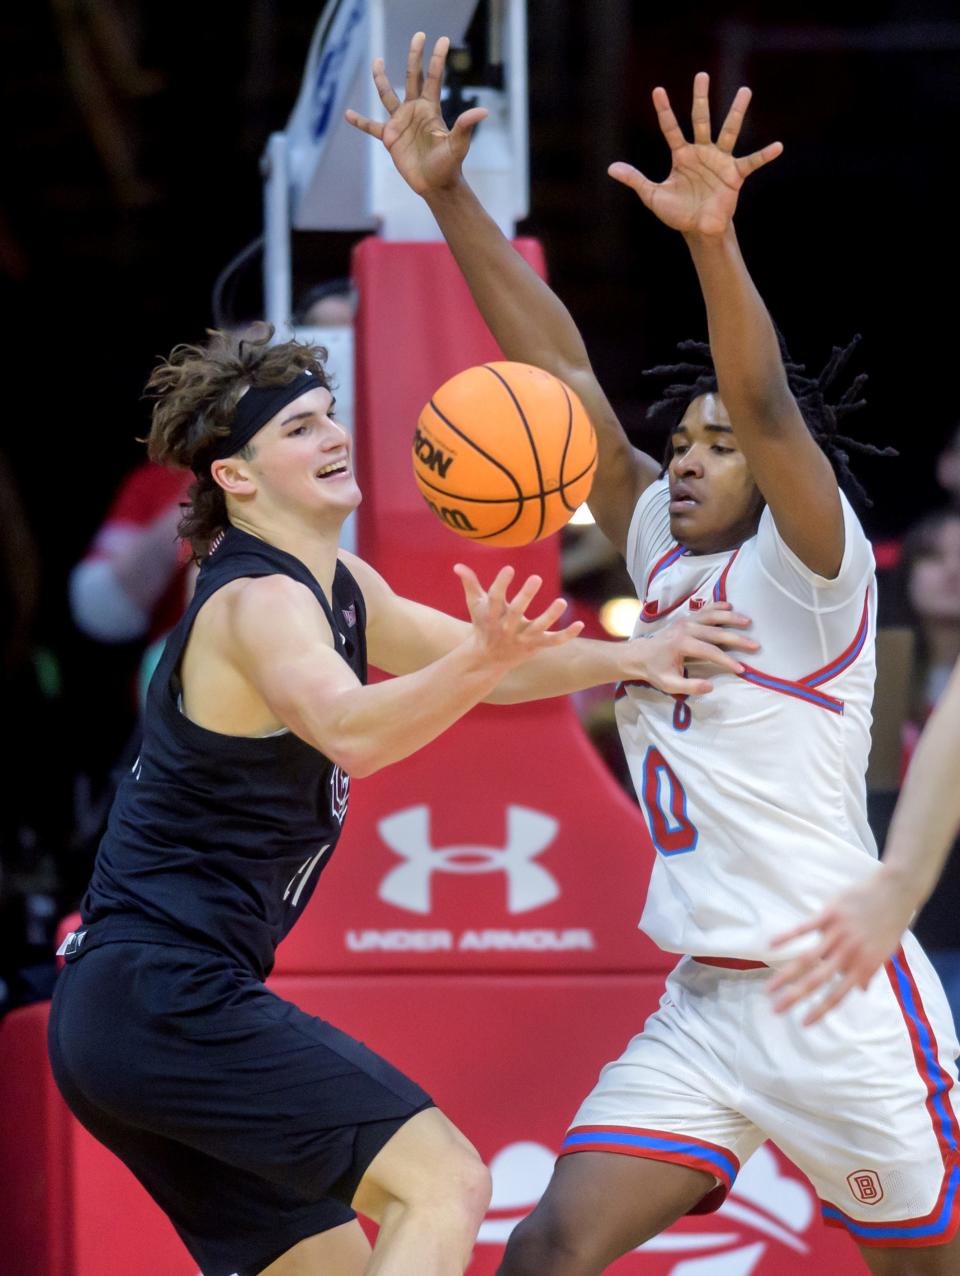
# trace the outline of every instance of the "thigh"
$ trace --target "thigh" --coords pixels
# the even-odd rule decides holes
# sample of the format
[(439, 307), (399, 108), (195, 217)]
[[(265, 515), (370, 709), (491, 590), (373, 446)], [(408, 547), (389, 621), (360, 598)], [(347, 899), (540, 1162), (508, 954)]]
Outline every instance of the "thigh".
[[(170, 1220), (204, 1276), (254, 1276), (309, 1237), (322, 1246), (324, 1233), (360, 1232), (353, 1210), (342, 1202), (328, 1197), (312, 1201), (243, 1169), (218, 1160), (180, 1142), (116, 1119), (86, 1099), (63, 1069), (55, 1044), (51, 1041), (51, 1057), (64, 1100), (81, 1124), (128, 1167)], [(339, 1239), (332, 1244), (338, 1249), (344, 1245)]]
[(363, 1276), (372, 1252), (371, 1247), (358, 1222), (354, 1220), (319, 1235), (311, 1236), (295, 1245), (274, 1262), (262, 1270), (261, 1276), (321, 1276), (324, 1272), (338, 1276)]
[(845, 1229), (858, 1244), (883, 1250), (900, 1246), (921, 1248), (949, 1243), (960, 1226), (960, 1130), (952, 1103), (957, 1047), (952, 1020), (940, 983), (916, 942), (908, 935), (902, 950), (876, 975), (865, 993), (851, 995), (816, 1026), (801, 1027), (802, 1011), (774, 1021), (767, 1010), (743, 1053), (743, 1074), (751, 1092), (746, 1111), (811, 1180), (819, 1196), (825, 1224)]
[(735, 1051), (738, 1038), (740, 989), (735, 985), (729, 997), (716, 971), (684, 970), (670, 978), (659, 1010), (647, 1020), (642, 1032), (630, 1041), (621, 1057), (603, 1067), (596, 1086), (577, 1111), (560, 1149), (560, 1157), (575, 1160), (586, 1153), (615, 1154), (620, 1157), (675, 1165), (707, 1175), (708, 1195), (693, 1209), (707, 1213), (719, 1207), (742, 1166), (765, 1138), (736, 1106), (738, 1081), (726, 1055)]
[(312, 1199), (334, 1192), (347, 1203), (356, 1181), (355, 1164), (361, 1129), (386, 1123), (385, 1136), (366, 1154), (372, 1158), (398, 1125), (430, 1103), (429, 1096), (388, 1062), (329, 1023), (300, 1011), (216, 954), (123, 943), (107, 945), (86, 953), (65, 972), (69, 982), (55, 1016), (61, 1064), (94, 1106), (116, 1120), (165, 1137)]

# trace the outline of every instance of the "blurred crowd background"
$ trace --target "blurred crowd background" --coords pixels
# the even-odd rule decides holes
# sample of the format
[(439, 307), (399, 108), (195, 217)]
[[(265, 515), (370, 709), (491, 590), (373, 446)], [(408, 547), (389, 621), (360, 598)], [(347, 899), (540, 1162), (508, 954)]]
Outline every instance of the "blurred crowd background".
[[(183, 478), (143, 466), (148, 410), (140, 392), (155, 359), (178, 341), (201, 339), (213, 319), (212, 297), (220, 271), (261, 232), (259, 159), (270, 131), (283, 127), (296, 96), (320, 0), (40, 0), (0, 11), (0, 101), (6, 134), (0, 195), (0, 290), (6, 322), (0, 473), (0, 673), (5, 741), (0, 808), (0, 1010), (49, 994), (55, 920), (79, 900), (119, 771), (136, 756), (137, 696), (149, 651), (177, 615), (191, 578), (173, 537)], [(950, 1), (648, 5), (635, 0), (529, 0), (531, 215), (520, 230), (544, 241), (553, 283), (581, 326), (600, 378), (637, 443), (657, 454), (664, 443), (645, 428), (645, 406), (657, 394), (639, 370), (668, 360), (676, 340), (705, 334), (702, 306), (684, 247), (604, 175), (611, 159), (629, 159), (654, 178), (668, 169), (648, 94), (663, 82), (685, 114), (696, 69), (713, 73), (717, 116), (741, 81), (755, 90), (744, 146), (782, 139), (786, 155), (751, 183), (737, 222), (754, 275), (796, 358), (819, 369), (833, 347), (862, 332), (855, 371), (867, 371), (869, 408), (854, 420), (859, 437), (899, 450), (898, 460), (857, 459), (856, 471), (874, 500), (862, 513), (881, 567), (881, 664), (870, 807), (881, 840), (911, 748), (960, 651), (960, 407), (954, 379), (958, 261), (950, 193), (960, 78), (960, 14)], [(350, 322), (352, 299), (343, 287), (355, 234), (299, 235), (294, 240), (298, 304), (324, 322)], [(629, 582), (595, 530), (571, 528), (564, 536), (565, 579), (574, 606), (597, 633)], [(953, 868), (918, 926), (960, 1007), (960, 867)], [(222, 321), (242, 325), (261, 312), (259, 260), (254, 252), (218, 296)], [(607, 698), (585, 697), (579, 709), (613, 771), (623, 774)]]

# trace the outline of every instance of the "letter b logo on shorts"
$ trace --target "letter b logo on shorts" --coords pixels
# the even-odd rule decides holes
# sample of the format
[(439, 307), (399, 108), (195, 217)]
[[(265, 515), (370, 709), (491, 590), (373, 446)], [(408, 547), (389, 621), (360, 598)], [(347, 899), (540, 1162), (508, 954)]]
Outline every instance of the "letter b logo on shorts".
[(504, 872), (507, 885), (507, 906), (510, 913), (526, 912), (550, 902), (559, 896), (560, 888), (553, 875), (533, 861), (552, 841), (559, 826), (555, 819), (532, 809), (512, 805), (507, 808), (507, 845), (503, 848), (469, 844), (435, 847), (431, 844), (429, 808), (424, 805), (405, 809), (378, 822), (378, 832), (392, 851), (406, 861), (392, 870), (381, 882), (378, 894), (382, 900), (410, 912), (428, 914), (432, 904), (431, 882), (435, 872), (466, 875)]
[(854, 1197), (863, 1204), (872, 1205), (879, 1203), (883, 1198), (883, 1190), (878, 1174), (872, 1170), (862, 1169), (854, 1172), (847, 1177), (847, 1182)]

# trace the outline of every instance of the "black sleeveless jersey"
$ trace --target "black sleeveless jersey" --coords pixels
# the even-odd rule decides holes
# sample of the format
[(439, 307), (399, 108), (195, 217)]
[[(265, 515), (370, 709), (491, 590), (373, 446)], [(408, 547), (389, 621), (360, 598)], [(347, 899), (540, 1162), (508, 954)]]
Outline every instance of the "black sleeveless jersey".
[(231, 526), (201, 568), (194, 599), (169, 638), (148, 690), (141, 755), (119, 787), (82, 909), (84, 923), (120, 930), (125, 937), (177, 935), (191, 944), (223, 950), (264, 978), (273, 966), (275, 948), (300, 915), (336, 845), (347, 808), (350, 779), (340, 768), (290, 731), (264, 737), (237, 737), (210, 731), (190, 721), (180, 709), (179, 664), (196, 615), (215, 591), (236, 578), (281, 574), (308, 586), (328, 619), (339, 652), (362, 682), (366, 682), (365, 613), (361, 591), (345, 566), (338, 561), (330, 603), (308, 568), (293, 556)]

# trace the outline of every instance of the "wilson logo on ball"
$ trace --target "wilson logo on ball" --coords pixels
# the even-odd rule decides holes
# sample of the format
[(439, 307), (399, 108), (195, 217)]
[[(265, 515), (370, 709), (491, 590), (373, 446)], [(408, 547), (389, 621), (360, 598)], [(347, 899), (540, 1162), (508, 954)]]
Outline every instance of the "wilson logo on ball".
[(593, 427), (576, 394), (558, 378), (539, 368), (512, 362), (496, 362), (469, 368), (440, 386), (421, 413), (413, 442), (413, 469), (418, 489), (439, 519), (457, 534), (482, 543), (510, 546), (526, 545), (558, 531), (588, 497), (597, 464), (597, 444)]
[(428, 438), (418, 428), (415, 434), (413, 447), (417, 460), (425, 467), (437, 473), (440, 477), (445, 479), (455, 457), (446, 455), (442, 450), (434, 446)]

